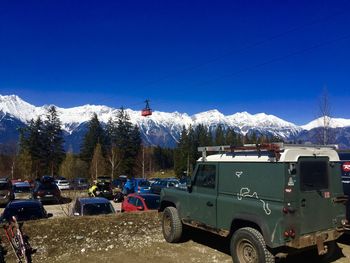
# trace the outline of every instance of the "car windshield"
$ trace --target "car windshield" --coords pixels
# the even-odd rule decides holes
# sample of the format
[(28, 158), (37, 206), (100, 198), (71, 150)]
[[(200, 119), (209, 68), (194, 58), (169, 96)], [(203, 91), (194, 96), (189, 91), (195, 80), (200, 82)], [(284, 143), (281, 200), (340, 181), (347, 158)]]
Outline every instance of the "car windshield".
[(9, 186), (7, 182), (0, 182), (0, 190), (8, 190), (8, 188)]
[(97, 186), (100, 191), (107, 191), (111, 190), (110, 184), (108, 183), (98, 183)]
[(150, 182), (148, 181), (139, 181), (138, 185), (141, 187), (149, 187), (150, 186)]
[(85, 204), (83, 207), (83, 215), (92, 215), (107, 214), (114, 213), (114, 210), (111, 204), (109, 203), (96, 203), (92, 204)]
[(14, 188), (14, 192), (17, 193), (27, 193), (31, 192), (31, 190), (30, 186), (16, 186), (15, 184)]
[(143, 196), (145, 202), (149, 210), (150, 209), (155, 209), (155, 210), (159, 209), (160, 205), (160, 197), (158, 196)]
[(53, 190), (58, 189), (56, 184), (54, 183), (43, 183), (45, 184), (40, 184), (39, 189), (40, 190)]
[(38, 206), (18, 207), (10, 207), (5, 209), (3, 218), (4, 217), (7, 221), (8, 220), (13, 217), (11, 216), (16, 216), (18, 221), (22, 221), (38, 219), (43, 218), (45, 217), (45, 213), (43, 209), (39, 206), (37, 205)]

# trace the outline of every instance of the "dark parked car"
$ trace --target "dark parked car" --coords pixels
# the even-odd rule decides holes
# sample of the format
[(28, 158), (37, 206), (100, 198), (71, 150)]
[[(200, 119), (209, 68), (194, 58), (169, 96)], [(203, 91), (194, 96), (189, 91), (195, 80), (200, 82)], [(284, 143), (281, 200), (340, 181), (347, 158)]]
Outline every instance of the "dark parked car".
[(88, 180), (85, 178), (76, 178), (72, 180), (71, 184), (71, 188), (77, 190), (84, 190), (88, 189), (89, 185)]
[(6, 178), (0, 178), (0, 205), (5, 205), (9, 203), (10, 201), (14, 199), (14, 193), (13, 191), (11, 182)]
[(46, 181), (44, 182), (37, 182), (32, 193), (32, 198), (35, 199), (46, 202), (54, 202), (59, 203), (61, 200), (61, 192), (58, 187), (55, 183), (54, 181)]
[[(342, 179), (344, 194), (350, 197), (350, 152), (340, 152), (338, 153), (341, 165)], [(347, 219), (350, 220), (350, 200), (348, 200), (347, 205)]]
[(113, 199), (113, 191), (110, 182), (97, 182), (97, 187), (96, 196), (99, 197), (103, 197), (110, 200)]
[(42, 203), (36, 200), (14, 200), (16, 201), (11, 201), (6, 207), (2, 215), (1, 216), (1, 221), (7, 220), (7, 221), (13, 217), (11, 216), (16, 216), (17, 220), (19, 221), (23, 221), (39, 219), (47, 218), (52, 217), (52, 213), (47, 213), (42, 204)]
[(155, 194), (129, 194), (124, 200), (122, 203), (122, 211), (126, 212), (139, 211), (158, 210), (160, 206), (160, 196)]
[(77, 198), (73, 207), (73, 215), (76, 216), (101, 215), (102, 214), (112, 214), (116, 212), (108, 199), (100, 197), (91, 197), (89, 198)]
[(158, 194), (160, 194), (162, 189), (164, 188), (177, 187), (179, 186), (179, 180), (175, 179), (164, 179), (157, 181), (151, 185), (151, 193)]

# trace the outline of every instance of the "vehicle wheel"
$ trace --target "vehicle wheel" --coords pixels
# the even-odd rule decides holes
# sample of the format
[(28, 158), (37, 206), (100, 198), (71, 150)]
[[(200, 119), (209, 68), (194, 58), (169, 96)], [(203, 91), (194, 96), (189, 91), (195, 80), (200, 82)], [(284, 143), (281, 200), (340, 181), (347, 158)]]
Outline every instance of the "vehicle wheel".
[(327, 263), (333, 261), (337, 254), (341, 253), (341, 250), (335, 241), (331, 241), (326, 243), (327, 247), (327, 253), (324, 255), (319, 256), (319, 261), (322, 263)]
[(178, 210), (174, 207), (168, 207), (164, 210), (162, 222), (162, 227), (163, 235), (166, 241), (170, 243), (175, 243), (179, 241), (180, 241), (181, 237), (182, 237), (183, 227), (182, 223), (178, 214)]
[(249, 227), (245, 227), (240, 229), (236, 231), (232, 237), (230, 246), (231, 254), (234, 263), (274, 263), (275, 261), (274, 257), (270, 251), (266, 247), (265, 241), (264, 241), (263, 237), (260, 232), (253, 228)]

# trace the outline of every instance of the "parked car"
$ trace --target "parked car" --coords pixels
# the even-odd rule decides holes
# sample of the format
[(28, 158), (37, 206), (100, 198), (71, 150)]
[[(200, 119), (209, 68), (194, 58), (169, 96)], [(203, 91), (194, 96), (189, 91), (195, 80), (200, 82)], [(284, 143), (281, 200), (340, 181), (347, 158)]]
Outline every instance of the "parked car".
[[(350, 197), (350, 152), (338, 152), (339, 157), (340, 161), (341, 169), (341, 173), (343, 186), (344, 194)], [(347, 220), (350, 220), (350, 200), (348, 200), (347, 203)]]
[(13, 190), (15, 199), (30, 199), (31, 197), (31, 193), (32, 189), (30, 183), (28, 182), (19, 182), (19, 181), (13, 184)]
[(137, 193), (150, 193), (151, 186), (150, 182), (145, 179), (140, 178), (136, 178), (135, 181), (135, 185), (134, 192)]
[(44, 182), (37, 182), (32, 193), (32, 198), (35, 199), (46, 202), (54, 202), (59, 203), (61, 200), (61, 192), (58, 187), (54, 182), (55, 181), (46, 181)]
[(69, 181), (65, 179), (60, 179), (62, 180), (55, 180), (56, 185), (57, 185), (60, 190), (68, 190), (70, 189), (70, 185)]
[(89, 185), (88, 180), (85, 178), (76, 178), (72, 180), (71, 185), (71, 189), (78, 190), (84, 190), (88, 189)]
[(151, 185), (151, 193), (158, 194), (160, 194), (162, 189), (165, 188), (178, 187), (179, 185), (179, 180), (175, 179), (164, 179), (157, 181)]
[(316, 146), (279, 144), (246, 145), (238, 147), (230, 146), (219, 146), (199, 147), (202, 157), (198, 159), (186, 191), (182, 191), (175, 189), (162, 189), (161, 194), (161, 207), (159, 211), (163, 212), (162, 227), (164, 239), (170, 243), (175, 243), (181, 240), (184, 234), (193, 232), (187, 230), (189, 226), (220, 235), (227, 239), (233, 262), (275, 262), (275, 258), (282, 254), (284, 256), (309, 250), (320, 257), (307, 262), (329, 262), (338, 249), (336, 241), (349, 226), (345, 217), (344, 196), (342, 189), (337, 153), (332, 146)]
[(14, 199), (14, 194), (11, 183), (7, 178), (0, 178), (0, 205), (5, 205), (9, 203), (10, 201)]
[(116, 212), (108, 199), (100, 197), (90, 197), (88, 198), (77, 198), (73, 207), (72, 215), (77, 216), (82, 216), (95, 215), (108, 214), (112, 214)]
[(158, 210), (160, 206), (160, 196), (155, 194), (140, 194), (132, 193), (134, 194), (129, 194), (124, 200), (122, 203), (122, 211), (126, 212), (139, 211)]
[(120, 176), (112, 181), (112, 186), (114, 187), (122, 190), (124, 186), (127, 181), (127, 177), (123, 175), (121, 176)]
[(42, 203), (36, 200), (14, 200), (9, 203), (6, 207), (2, 215), (1, 216), (1, 221), (7, 220), (7, 221), (13, 217), (11, 216), (16, 216), (17, 220), (19, 221), (23, 221), (41, 219), (48, 218), (54, 216), (50, 213), (47, 213), (42, 204)]
[[(101, 181), (96, 183), (97, 188), (95, 194), (96, 195), (91, 197), (102, 197), (106, 198), (110, 200), (113, 199), (113, 191), (111, 185), (111, 183), (106, 181), (105, 182), (101, 182)], [(89, 190), (89, 196), (91, 196), (90, 189)]]

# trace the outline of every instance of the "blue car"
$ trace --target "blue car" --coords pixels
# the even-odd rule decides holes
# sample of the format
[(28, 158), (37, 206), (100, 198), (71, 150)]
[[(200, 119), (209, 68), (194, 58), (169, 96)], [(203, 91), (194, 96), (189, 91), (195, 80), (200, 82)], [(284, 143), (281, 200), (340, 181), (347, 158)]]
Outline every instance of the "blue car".
[(150, 193), (150, 186), (151, 186), (150, 182), (145, 179), (141, 178), (131, 178), (133, 179), (128, 179), (124, 185), (123, 190), (123, 194), (128, 195), (126, 194), (135, 193)]

